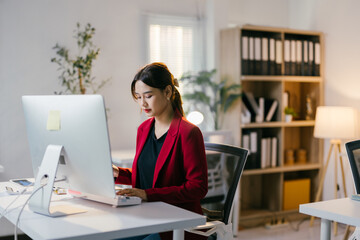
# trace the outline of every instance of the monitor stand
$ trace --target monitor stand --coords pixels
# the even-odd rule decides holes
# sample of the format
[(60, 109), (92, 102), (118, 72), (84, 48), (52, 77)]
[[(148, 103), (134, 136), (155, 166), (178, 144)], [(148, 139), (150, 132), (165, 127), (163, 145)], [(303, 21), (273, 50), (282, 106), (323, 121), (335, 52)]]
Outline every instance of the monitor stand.
[[(52, 193), (53, 193), (53, 187), (58, 166), (61, 156), (66, 156), (63, 146), (59, 145), (48, 145), (45, 152), (44, 156), (37, 175), (35, 181), (33, 188), (34, 193), (29, 201), (29, 208), (34, 212), (48, 216), (55, 217), (86, 212), (86, 209), (79, 208), (69, 205), (64, 205), (50, 206)], [(35, 192), (38, 188), (42, 188), (36, 192)]]

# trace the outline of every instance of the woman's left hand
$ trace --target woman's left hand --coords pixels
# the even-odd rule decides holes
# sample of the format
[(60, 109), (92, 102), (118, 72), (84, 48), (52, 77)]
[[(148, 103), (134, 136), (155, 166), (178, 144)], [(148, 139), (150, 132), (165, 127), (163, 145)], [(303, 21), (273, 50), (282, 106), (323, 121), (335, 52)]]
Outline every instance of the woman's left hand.
[(118, 191), (117, 190), (117, 195), (136, 196), (139, 197), (144, 201), (147, 201), (147, 195), (145, 191), (141, 189), (135, 188), (124, 188), (126, 189), (122, 189)]

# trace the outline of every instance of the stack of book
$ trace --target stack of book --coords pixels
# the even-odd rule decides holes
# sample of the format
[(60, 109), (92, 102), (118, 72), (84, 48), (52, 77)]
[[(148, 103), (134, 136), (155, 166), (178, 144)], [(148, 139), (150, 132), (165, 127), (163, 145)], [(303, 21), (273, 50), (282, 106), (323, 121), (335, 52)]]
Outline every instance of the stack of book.
[(248, 129), (243, 131), (242, 140), (242, 147), (248, 149), (250, 154), (249, 154), (247, 162), (244, 169), (254, 169), (267, 168), (279, 166), (278, 159), (278, 141), (277, 137), (273, 136), (266, 136), (262, 129)]
[(241, 39), (242, 75), (281, 75), (282, 51), (282, 42), (280, 36), (262, 32), (243, 31), (243, 34)]
[[(281, 34), (274, 32), (253, 31), (243, 30), (241, 38), (241, 67), (242, 75), (286, 75), (309, 76), (320, 76), (321, 53), (320, 52), (320, 41), (319, 36), (292, 34), (285, 34), (284, 41), (282, 41)], [(282, 72), (282, 64), (284, 61), (284, 72)]]
[(298, 35), (291, 35), (287, 34), (289, 35), (285, 35), (284, 46), (284, 57), (285, 71), (285, 75), (310, 76), (320, 76), (320, 64), (321, 60), (320, 51), (320, 43), (318, 37)]

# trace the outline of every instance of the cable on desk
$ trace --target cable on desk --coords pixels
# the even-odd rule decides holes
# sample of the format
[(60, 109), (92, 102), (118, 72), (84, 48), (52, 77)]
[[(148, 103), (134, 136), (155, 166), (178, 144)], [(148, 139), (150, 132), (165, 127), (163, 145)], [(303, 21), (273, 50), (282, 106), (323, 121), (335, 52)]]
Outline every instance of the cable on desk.
[(8, 208), (21, 196), (25, 193), (27, 189), (25, 187), (12, 202), (8, 205), (0, 215), (0, 220), (6, 213)]
[(36, 190), (33, 191), (22, 207), (17, 218), (16, 225), (15, 223), (14, 239), (17, 240), (17, 230), (21, 214), (22, 214), (23, 210), (29, 201), (33, 196), (33, 195), (41, 189), (45, 187), (48, 184), (46, 183), (44, 184), (36, 189)]

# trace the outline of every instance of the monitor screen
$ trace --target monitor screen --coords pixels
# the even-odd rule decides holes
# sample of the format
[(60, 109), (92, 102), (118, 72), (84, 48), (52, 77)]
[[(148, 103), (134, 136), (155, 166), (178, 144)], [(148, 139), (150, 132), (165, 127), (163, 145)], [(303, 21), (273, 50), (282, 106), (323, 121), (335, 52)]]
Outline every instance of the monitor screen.
[(32, 163), (34, 175), (36, 177), (45, 152), (49, 145), (57, 145), (62, 146), (65, 152), (66, 158), (61, 160), (57, 170), (57, 178), (61, 180), (64, 176), (70, 189), (83, 193), (87, 193), (102, 196), (111, 197), (115, 197), (115, 187), (112, 170), (112, 165), (110, 147), (105, 109), (103, 97), (99, 95), (53, 95), (49, 96), (23, 96), (22, 99)]

